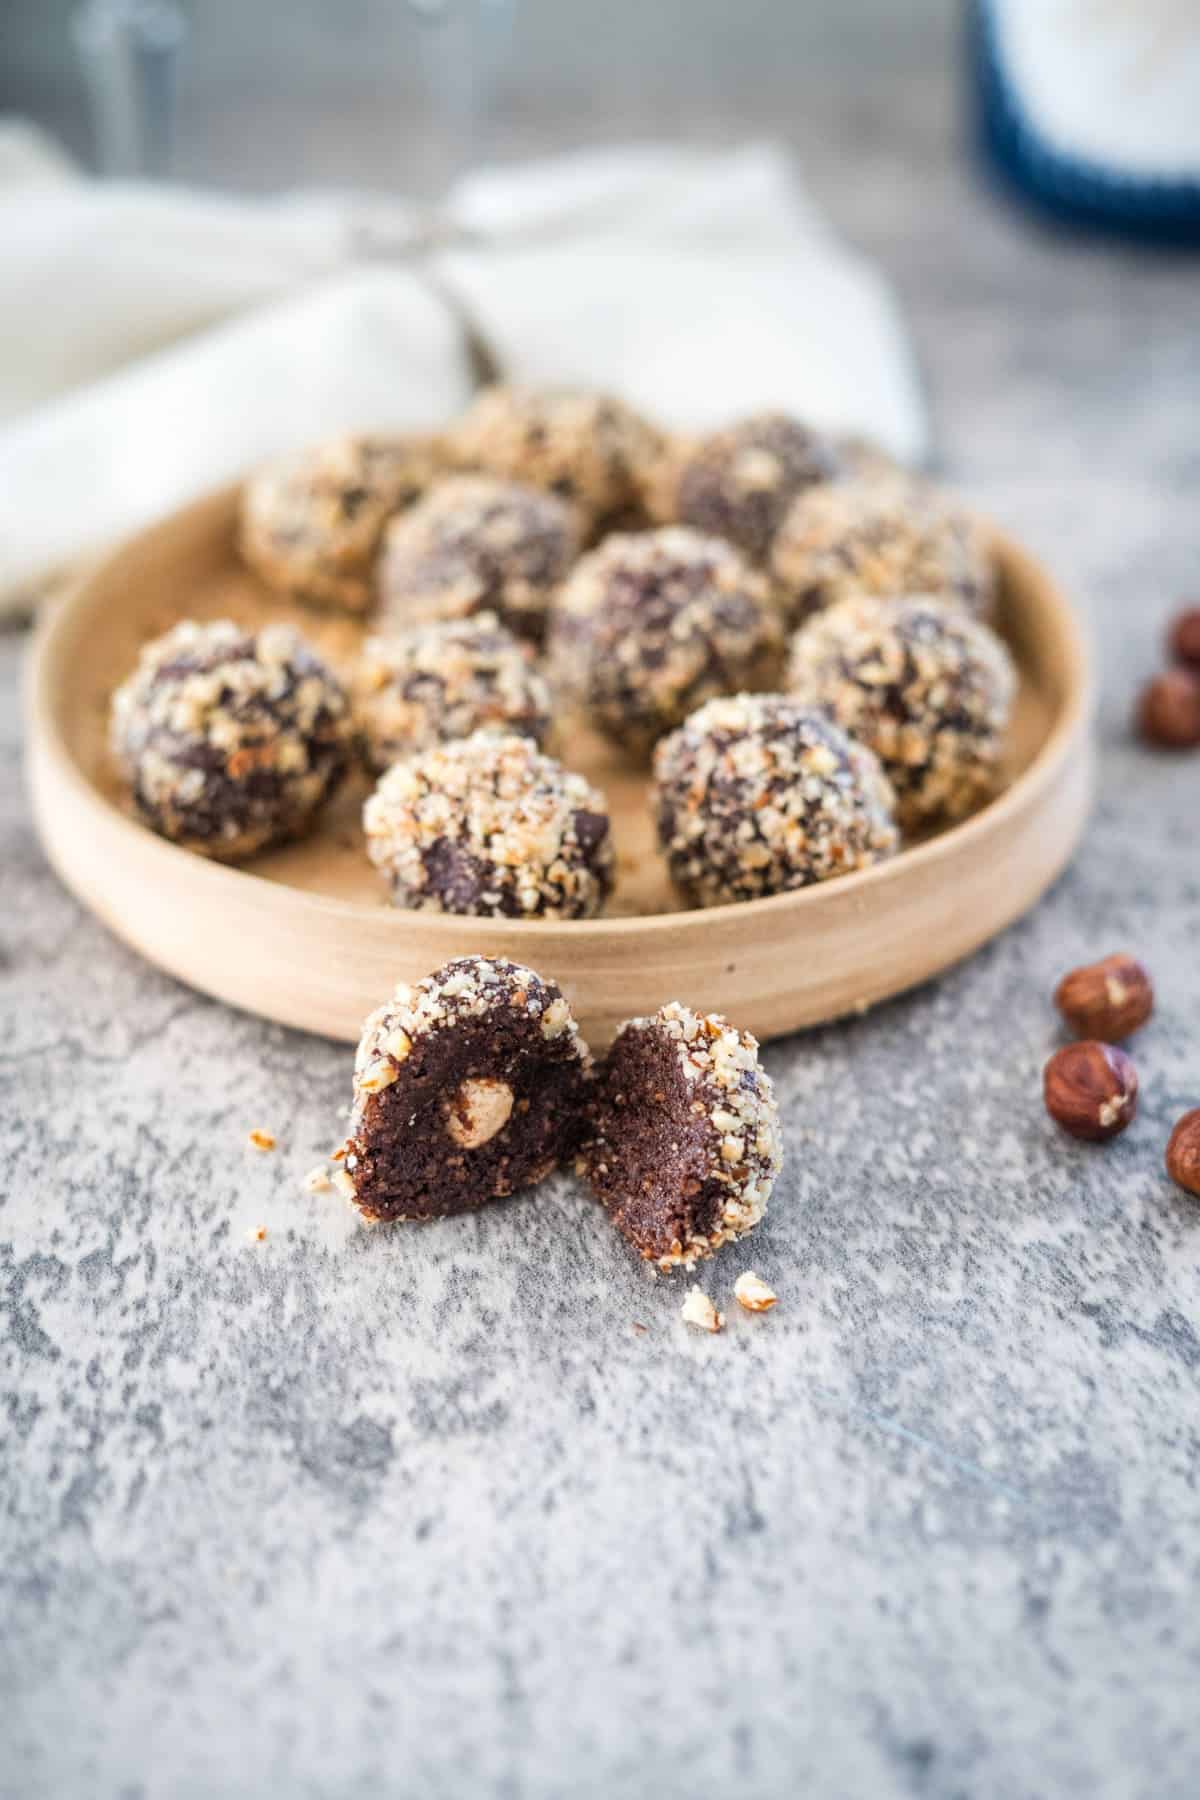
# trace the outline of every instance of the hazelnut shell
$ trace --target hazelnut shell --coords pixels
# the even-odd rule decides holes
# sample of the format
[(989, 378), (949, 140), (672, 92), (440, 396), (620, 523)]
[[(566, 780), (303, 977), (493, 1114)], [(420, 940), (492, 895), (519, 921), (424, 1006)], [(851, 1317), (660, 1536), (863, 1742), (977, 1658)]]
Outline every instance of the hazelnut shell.
[(1200, 1108), (1195, 1108), (1184, 1114), (1177, 1122), (1168, 1141), (1165, 1158), (1167, 1172), (1175, 1183), (1190, 1194), (1200, 1196)]
[(1089, 1040), (1064, 1046), (1051, 1057), (1044, 1069), (1044, 1102), (1050, 1117), (1068, 1134), (1085, 1141), (1103, 1141), (1118, 1134), (1130, 1123), (1137, 1109), (1138, 1079), (1131, 1059), (1120, 1049), (1101, 1041)]
[(1120, 1042), (1146, 1023), (1154, 1009), (1154, 987), (1146, 969), (1132, 956), (1118, 953), (1072, 971), (1060, 981), (1054, 995), (1055, 1002), (1066, 1023), (1076, 1037), (1096, 1039), (1111, 1043)]

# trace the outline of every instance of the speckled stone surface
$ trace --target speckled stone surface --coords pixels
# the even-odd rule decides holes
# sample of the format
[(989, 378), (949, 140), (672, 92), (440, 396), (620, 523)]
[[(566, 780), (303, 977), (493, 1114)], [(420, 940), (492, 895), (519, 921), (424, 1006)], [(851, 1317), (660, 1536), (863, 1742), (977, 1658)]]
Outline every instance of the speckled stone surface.
[[(1197, 265), (1050, 237), (978, 190), (950, 153), (946, 94), (919, 82), (891, 90), (870, 119), (819, 113), (801, 144), (819, 200), (892, 271), (913, 318), (951, 475), (1048, 559), (1091, 616), (1100, 648), (1102, 778), (1094, 826), (1072, 872), (1033, 915), (961, 970), (867, 1018), (768, 1049), (786, 1120), (788, 1164), (764, 1227), (705, 1275), (730, 1324), (711, 1339), (679, 1323), (684, 1282), (649, 1279), (583, 1194), (558, 1177), (533, 1198), (427, 1228), (365, 1231), (335, 1197), (305, 1194), (301, 1177), (338, 1138), (351, 1052), (233, 1014), (145, 968), (61, 891), (37, 851), (21, 787), (15, 692), (21, 641), (3, 640), (0, 1296), (0, 1792), (7, 1798), (253, 1796), (510, 1800), (679, 1795), (1192, 1800), (1198, 1786), (1200, 1205), (1171, 1190), (1159, 1166), (1170, 1121), (1200, 1098), (1200, 761), (1158, 759), (1130, 744), (1125, 720), (1171, 602), (1196, 581)], [(1143, 1110), (1129, 1134), (1102, 1151), (1060, 1139), (1041, 1114), (1039, 1068), (1056, 1037), (1049, 990), (1066, 966), (1121, 946), (1145, 956), (1160, 983), (1160, 1017), (1137, 1043)], [(731, 1304), (734, 1276), (749, 1265), (778, 1288), (779, 1307), (756, 1319)], [(254, 1126), (278, 1134), (273, 1155), (247, 1147)]]

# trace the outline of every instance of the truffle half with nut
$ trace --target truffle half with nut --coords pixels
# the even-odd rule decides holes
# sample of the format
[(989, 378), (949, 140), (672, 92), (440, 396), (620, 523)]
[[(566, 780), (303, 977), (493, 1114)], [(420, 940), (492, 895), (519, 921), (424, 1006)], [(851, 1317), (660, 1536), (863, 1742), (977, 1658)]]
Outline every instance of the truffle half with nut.
[(641, 1256), (664, 1270), (692, 1266), (725, 1243), (743, 1236), (760, 1221), (783, 1160), (779, 1115), (771, 1084), (759, 1061), (757, 1040), (717, 1015), (700, 1015), (673, 1001), (651, 1016), (632, 1019), (622, 1028), (601, 1067), (589, 1106), (588, 1132), (578, 1165), (614, 1224)]
[(1154, 1005), (1153, 985), (1145, 967), (1132, 956), (1118, 953), (1069, 972), (1055, 989), (1055, 1003), (1066, 1024), (1076, 1036), (1114, 1043), (1122, 1041), (1145, 1024), (1152, 1014)]
[(659, 523), (681, 522), (702, 532), (726, 538), (757, 562), (765, 558), (786, 511), (799, 493), (838, 474), (841, 466), (830, 439), (783, 412), (764, 412), (698, 438), (674, 442), (666, 449), (647, 484), (647, 510)]
[(153, 830), (188, 849), (218, 860), (234, 861), (306, 833), (345, 775), (351, 760), (353, 734), (349, 699), (337, 679), (293, 628), (280, 622), (255, 633), (229, 620), (204, 623), (186, 620), (142, 649), (136, 669), (113, 695), (110, 723), (111, 751), (129, 782), (136, 812)]
[(351, 678), (355, 723), (366, 759), (375, 773), (383, 773), (393, 762), (442, 742), (463, 739), (482, 729), (501, 729), (542, 743), (551, 723), (552, 701), (549, 687), (535, 665), (531, 653), (491, 612), (467, 619), (436, 622), (368, 640)]
[(774, 675), (783, 649), (782, 631), (765, 581), (728, 542), (681, 525), (639, 534), (614, 534), (580, 560), (555, 602), (550, 633), (551, 676), (566, 699), (579, 707), (591, 723), (633, 755), (647, 757), (656, 741), (712, 696), (760, 686)]
[(675, 883), (690, 902), (704, 907), (774, 895), (862, 870), (892, 855), (899, 844), (892, 789), (872, 751), (853, 741), (825, 715), (783, 695), (763, 694), (712, 700), (658, 746), (654, 762), (654, 799), (659, 840)]
[(1200, 1196), (1200, 1108), (1193, 1108), (1183, 1115), (1173, 1128), (1166, 1150), (1165, 1163), (1168, 1174), (1177, 1185), (1190, 1194)]
[(538, 644), (543, 640), (550, 601), (579, 553), (582, 525), (578, 510), (562, 499), (528, 485), (481, 475), (461, 475), (442, 482), (386, 528), (378, 569), (379, 625), (393, 631), (437, 619), (463, 619), (484, 610), (494, 612), (507, 627)]
[(459, 742), (443, 744), (392, 765), (367, 800), (363, 816), (369, 857), (388, 881), (395, 904), (414, 909), (501, 918), (589, 918), (600, 912), (613, 884), (614, 851), (605, 797), (582, 776), (572, 773), (526, 738), (483, 731)]
[(542, 1181), (574, 1147), (582, 1119), (591, 1059), (560, 989), (529, 969), (505, 960), (471, 956), (454, 960), (414, 986), (403, 986), (366, 1021), (356, 1057), (353, 1104), (347, 1137), (332, 1182), (363, 1216), (372, 1221), (424, 1220), (471, 1211)]
[(1062, 1047), (1046, 1063), (1043, 1081), (1045, 1107), (1050, 1117), (1071, 1136), (1086, 1141), (1105, 1141), (1124, 1130), (1136, 1114), (1139, 1082), (1132, 1061), (1120, 1048), (1098, 1041), (1084, 1040)]
[(245, 560), (271, 587), (297, 599), (362, 614), (373, 604), (373, 566), (386, 522), (420, 496), (445, 466), (440, 443), (429, 436), (348, 435), (325, 441), (306, 451), (273, 461), (248, 480), (242, 494), (239, 542)]
[(890, 600), (862, 597), (845, 601), (814, 618), (794, 637), (788, 677), (788, 689), (806, 705), (824, 708), (846, 732), (876, 752), (892, 784), (900, 826), (911, 830), (935, 819), (960, 819), (984, 802), (998, 786), (1016, 683), (1015, 667), (1006, 646), (990, 628), (959, 609), (925, 594)]

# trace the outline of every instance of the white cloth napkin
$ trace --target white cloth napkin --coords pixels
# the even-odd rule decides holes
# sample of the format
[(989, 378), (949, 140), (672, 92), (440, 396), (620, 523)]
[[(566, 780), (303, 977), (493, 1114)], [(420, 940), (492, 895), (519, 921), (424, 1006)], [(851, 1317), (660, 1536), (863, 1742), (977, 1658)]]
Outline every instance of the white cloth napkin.
[(457, 187), (436, 222), (389, 196), (308, 194), (270, 203), (140, 184), (101, 184), (78, 176), (25, 126), (0, 130), (0, 592), (17, 593), (62, 564), (133, 529), (273, 454), (345, 428), (410, 428), (445, 422), (469, 399), (470, 377), (458, 323), (428, 282), (432, 272), (463, 300), (512, 380), (610, 386), (672, 427), (712, 425), (761, 406), (782, 406), (827, 427), (867, 433), (904, 458), (919, 459), (927, 447), (924, 409), (906, 338), (888, 288), (869, 264), (843, 247), (801, 197), (786, 157), (768, 145), (723, 154), (649, 148), (584, 154), (476, 175)]

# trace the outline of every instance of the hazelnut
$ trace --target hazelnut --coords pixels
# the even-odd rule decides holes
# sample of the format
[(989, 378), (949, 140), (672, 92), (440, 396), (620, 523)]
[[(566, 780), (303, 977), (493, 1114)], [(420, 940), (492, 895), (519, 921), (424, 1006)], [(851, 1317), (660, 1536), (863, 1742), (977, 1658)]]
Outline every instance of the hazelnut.
[(1070, 1135), (1087, 1141), (1100, 1141), (1116, 1135), (1128, 1125), (1136, 1112), (1138, 1083), (1132, 1060), (1120, 1049), (1102, 1042), (1086, 1040), (1063, 1047), (1052, 1056), (1044, 1069), (1044, 1096), (1047, 1113)]
[(697, 1285), (693, 1285), (688, 1291), (681, 1308), (681, 1315), (685, 1323), (711, 1333), (719, 1332), (725, 1325), (724, 1315), (717, 1310), (709, 1296)]
[(1152, 983), (1146, 969), (1130, 955), (1113, 954), (1095, 963), (1073, 970), (1062, 979), (1055, 990), (1055, 1003), (1067, 1024), (1077, 1037), (1119, 1043), (1147, 1022), (1153, 1011), (1154, 995)]
[(1143, 690), (1138, 707), (1138, 728), (1144, 740), (1158, 747), (1181, 749), (1200, 746), (1200, 674), (1181, 666), (1154, 677)]
[(1182, 610), (1176, 617), (1170, 629), (1168, 644), (1170, 654), (1175, 661), (1200, 669), (1200, 605)]
[(1168, 1142), (1165, 1159), (1167, 1171), (1173, 1181), (1190, 1194), (1200, 1196), (1200, 1108), (1195, 1108), (1184, 1114), (1175, 1125)]
[(734, 1286), (735, 1298), (745, 1310), (755, 1313), (765, 1312), (776, 1306), (778, 1297), (774, 1290), (753, 1271), (746, 1271), (738, 1276)]

